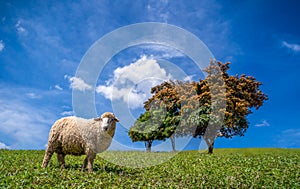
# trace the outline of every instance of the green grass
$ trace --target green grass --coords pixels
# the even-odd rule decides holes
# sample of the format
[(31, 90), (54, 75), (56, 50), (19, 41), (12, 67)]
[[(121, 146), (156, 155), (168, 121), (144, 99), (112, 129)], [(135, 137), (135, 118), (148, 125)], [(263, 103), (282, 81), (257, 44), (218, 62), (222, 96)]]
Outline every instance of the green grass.
[[(98, 155), (95, 161), (94, 169), (94, 173), (82, 172), (80, 167), (84, 157), (67, 156), (66, 162), (67, 166), (65, 170), (60, 169), (54, 155), (46, 169), (41, 168), (44, 151), (26, 151), (0, 150), (0, 188), (202, 188), (292, 188), (300, 188), (300, 149), (217, 149), (213, 155), (209, 155), (198, 151), (184, 151), (177, 154), (169, 153), (122, 152), (105, 152), (102, 156)], [(147, 165), (151, 167), (144, 168), (132, 168), (140, 166), (138, 164)], [(150, 166), (151, 164), (142, 164), (149, 161), (155, 162), (156, 166)]]

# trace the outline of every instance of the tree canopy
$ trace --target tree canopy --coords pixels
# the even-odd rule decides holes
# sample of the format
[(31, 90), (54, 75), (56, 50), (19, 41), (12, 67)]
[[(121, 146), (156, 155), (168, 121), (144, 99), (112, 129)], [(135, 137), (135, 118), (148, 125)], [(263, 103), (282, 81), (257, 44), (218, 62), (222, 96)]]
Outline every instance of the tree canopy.
[(145, 141), (148, 145), (150, 151), (153, 140), (164, 140), (171, 137), (174, 141), (174, 137), (190, 136), (204, 138), (209, 148), (209, 153), (212, 153), (214, 141), (217, 136), (229, 138), (236, 136), (243, 136), (250, 125), (246, 117), (252, 113), (253, 108), (257, 109), (262, 106), (264, 101), (268, 99), (267, 95), (260, 90), (261, 83), (251, 76), (241, 75), (229, 76), (228, 71), (230, 63), (223, 63), (213, 60), (208, 67), (204, 70), (207, 74), (206, 78), (198, 82), (168, 81), (156, 86), (151, 89), (153, 96), (144, 103), (145, 113), (138, 118), (128, 133), (133, 142), (138, 141)]

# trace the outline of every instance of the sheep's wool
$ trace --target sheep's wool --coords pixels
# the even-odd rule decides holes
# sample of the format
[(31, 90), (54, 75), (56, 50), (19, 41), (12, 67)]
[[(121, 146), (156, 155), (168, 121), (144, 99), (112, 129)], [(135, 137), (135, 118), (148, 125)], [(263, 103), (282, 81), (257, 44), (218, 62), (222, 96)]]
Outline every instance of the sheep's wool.
[(102, 122), (100, 121), (96, 121), (93, 119), (86, 119), (75, 117), (72, 118), (76, 120), (76, 121), (79, 132), (85, 142), (87, 147), (96, 153), (100, 153), (106, 150), (110, 145), (112, 141), (112, 136), (111, 136), (105, 132), (103, 132), (101, 126)]

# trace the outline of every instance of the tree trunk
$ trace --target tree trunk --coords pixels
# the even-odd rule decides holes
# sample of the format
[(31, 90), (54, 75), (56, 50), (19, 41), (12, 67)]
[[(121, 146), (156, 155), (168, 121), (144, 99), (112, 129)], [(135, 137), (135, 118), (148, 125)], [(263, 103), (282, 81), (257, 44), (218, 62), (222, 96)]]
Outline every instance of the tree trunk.
[(151, 140), (149, 141), (145, 141), (146, 152), (151, 152), (152, 142), (154, 141)]
[(208, 154), (212, 154), (213, 153), (214, 145), (214, 139), (205, 139), (206, 143), (208, 147)]
[(212, 142), (208, 147), (208, 154), (212, 154), (213, 152), (214, 146), (214, 142)]
[(173, 136), (170, 136), (170, 140), (172, 145), (172, 151), (175, 152), (176, 152), (175, 145), (175, 136), (171, 135)]

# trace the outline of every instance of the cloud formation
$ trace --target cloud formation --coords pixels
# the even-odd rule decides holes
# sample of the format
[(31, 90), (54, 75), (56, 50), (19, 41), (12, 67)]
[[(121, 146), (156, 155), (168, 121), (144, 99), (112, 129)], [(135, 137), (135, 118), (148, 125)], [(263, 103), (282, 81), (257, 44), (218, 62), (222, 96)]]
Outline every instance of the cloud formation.
[(74, 115), (74, 112), (72, 111), (65, 111), (61, 113), (61, 116), (70, 116)]
[(152, 58), (157, 59), (164, 59), (177, 58), (181, 58), (186, 56), (185, 54), (178, 50), (173, 48), (174, 47), (170, 47), (162, 45), (150, 44), (152, 45), (147, 44), (145, 45), (139, 45), (139, 48), (142, 49), (147, 52), (150, 53)]
[(170, 12), (168, 10), (168, 1), (163, 0), (163, 1), (151, 1), (147, 4), (146, 8), (147, 14), (150, 20), (159, 20), (163, 22), (167, 23), (170, 17)]
[(29, 92), (31, 93), (26, 93), (26, 96), (31, 99), (38, 99), (42, 98), (42, 96), (35, 93)]
[(120, 67), (114, 70), (114, 74), (113, 79), (109, 80), (106, 85), (100, 85), (96, 88), (96, 92), (102, 95), (106, 98), (112, 101), (115, 100), (121, 100), (128, 104), (128, 106), (132, 109), (138, 108), (143, 106), (143, 102), (147, 100), (150, 96), (150, 89), (154, 86), (162, 82), (162, 81), (172, 79), (172, 76), (169, 74), (162, 68), (160, 66), (155, 59), (149, 58), (144, 56), (128, 66)]
[(280, 148), (281, 147), (287, 148), (292, 147), (296, 147), (300, 145), (300, 129), (296, 128), (292, 128), (284, 130), (276, 137), (276, 141)]
[(266, 127), (271, 125), (265, 120), (264, 120), (260, 123), (255, 124), (256, 127)]
[(296, 44), (292, 44), (285, 41), (282, 41), (282, 46), (283, 46), (295, 52), (300, 52), (300, 45)]
[(11, 148), (4, 143), (0, 142), (0, 149), (9, 149)]
[(187, 82), (188, 81), (192, 81), (194, 76), (196, 75), (189, 75), (185, 77), (184, 76), (183, 81)]
[(2, 52), (4, 50), (5, 46), (4, 42), (1, 40), (0, 41), (0, 52)]
[[(86, 83), (85, 82), (85, 81), (80, 78), (76, 77), (71, 77), (67, 75), (63, 76), (66, 78), (64, 79), (68, 79), (70, 83), (70, 88), (74, 90), (74, 89), (77, 90), (84, 92), (87, 90), (91, 90), (92, 88), (92, 86)], [(57, 86), (54, 87), (57, 88)]]
[[(9, 148), (16, 149), (40, 149), (41, 145), (47, 141), (49, 125), (53, 122), (53, 115), (49, 113), (43, 108), (36, 108), (31, 105), (21, 101), (8, 100), (4, 100), (0, 100), (1, 105), (0, 110), (0, 136), (5, 134), (7, 142), (9, 140)], [(5, 143), (4, 147), (8, 147)], [(0, 144), (2, 146), (4, 144)]]
[(21, 24), (21, 20), (18, 20), (18, 21), (15, 26), (17, 31), (19, 34), (27, 32), (27, 31)]
[(55, 85), (54, 88), (61, 91), (64, 89), (58, 85)]
[(271, 125), (265, 120), (264, 120), (260, 123), (255, 124), (256, 127), (267, 127)]
[[(44, 145), (47, 141), (49, 132), (51, 126), (57, 118), (61, 117), (60, 112), (69, 111), (70, 106), (63, 106), (69, 102), (70, 95), (65, 92), (59, 92), (50, 89), (45, 91), (40, 89), (23, 87), (12, 85), (5, 85), (0, 82), (0, 124), (0, 142), (5, 144), (6, 148), (13, 149), (44, 149)], [(57, 101), (54, 99), (60, 99)], [(4, 146), (1, 143), (0, 146)]]

